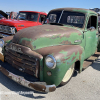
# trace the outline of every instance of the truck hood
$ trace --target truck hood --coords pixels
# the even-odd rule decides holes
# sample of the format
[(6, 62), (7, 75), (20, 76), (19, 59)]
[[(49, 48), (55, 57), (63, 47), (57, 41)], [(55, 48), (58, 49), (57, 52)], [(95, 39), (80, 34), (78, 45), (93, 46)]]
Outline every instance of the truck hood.
[[(80, 29), (72, 27), (65, 26), (51, 25), (44, 24), (44, 25), (37, 26), (31, 27), (24, 29), (21, 30), (17, 32), (18, 33), (14, 35), (12, 42), (18, 44), (29, 47), (30, 48), (33, 50), (35, 50), (45, 47), (57, 45), (63, 45), (76, 44), (80, 44), (82, 39), (82, 33), (83, 33)], [(80, 42), (74, 42), (77, 41), (80, 40)]]
[(31, 21), (21, 20), (9, 19), (2, 19), (1, 21), (0, 19), (0, 24), (5, 25), (11, 26), (24, 25), (24, 27), (27, 26), (27, 27), (30, 26), (34, 26), (32, 25), (37, 23), (38, 22)]

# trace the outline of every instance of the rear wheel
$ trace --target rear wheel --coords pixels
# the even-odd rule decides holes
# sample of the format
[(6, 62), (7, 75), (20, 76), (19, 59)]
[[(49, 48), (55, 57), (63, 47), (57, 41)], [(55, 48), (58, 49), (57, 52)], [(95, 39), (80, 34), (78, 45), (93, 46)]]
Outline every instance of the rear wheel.
[(68, 83), (68, 82), (71, 78), (73, 76), (75, 64), (73, 64), (67, 71), (63, 79), (62, 78), (62, 82), (59, 84), (62, 86)]

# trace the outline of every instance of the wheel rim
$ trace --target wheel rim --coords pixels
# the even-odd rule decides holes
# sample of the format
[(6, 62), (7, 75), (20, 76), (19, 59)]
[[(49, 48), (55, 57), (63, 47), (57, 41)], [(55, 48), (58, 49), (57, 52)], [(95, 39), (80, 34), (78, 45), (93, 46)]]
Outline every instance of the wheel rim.
[(66, 82), (70, 79), (73, 74), (74, 70), (74, 63), (68, 70), (65, 75), (62, 81), (65, 82)]

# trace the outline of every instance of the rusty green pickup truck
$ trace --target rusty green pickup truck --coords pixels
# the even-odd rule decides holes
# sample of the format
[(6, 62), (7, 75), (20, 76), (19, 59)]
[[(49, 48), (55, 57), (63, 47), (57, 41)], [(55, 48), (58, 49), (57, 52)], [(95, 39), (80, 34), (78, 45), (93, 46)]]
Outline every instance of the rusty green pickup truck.
[(0, 46), (5, 48), (3, 50), (3, 57), (1, 53), (1, 61), (5, 61), (0, 63), (0, 71), (8, 77), (13, 80), (22, 85), (37, 91), (46, 92), (51, 92), (55, 91), (57, 86), (61, 85), (65, 85), (71, 78), (72, 77), (75, 70), (76, 70), (80, 73), (83, 69), (87, 68), (98, 56), (100, 51), (98, 47), (99, 43), (98, 21), (98, 14), (93, 11), (87, 9), (75, 8), (57, 8), (59, 9), (54, 9), (49, 12), (43, 25), (39, 26), (30, 27), (19, 31), (15, 35), (12, 40), (7, 43), (5, 47), (4, 44), (5, 41), (2, 38), (0, 41)]

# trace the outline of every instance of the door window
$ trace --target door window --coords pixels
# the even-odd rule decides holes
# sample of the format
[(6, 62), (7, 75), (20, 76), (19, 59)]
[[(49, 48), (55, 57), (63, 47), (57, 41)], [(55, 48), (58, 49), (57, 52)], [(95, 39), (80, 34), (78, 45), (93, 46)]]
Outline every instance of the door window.
[(87, 26), (87, 29), (91, 29), (89, 28), (96, 29), (97, 27), (97, 17), (95, 16), (90, 16)]
[(46, 17), (45, 15), (40, 15), (39, 22), (43, 24)]

